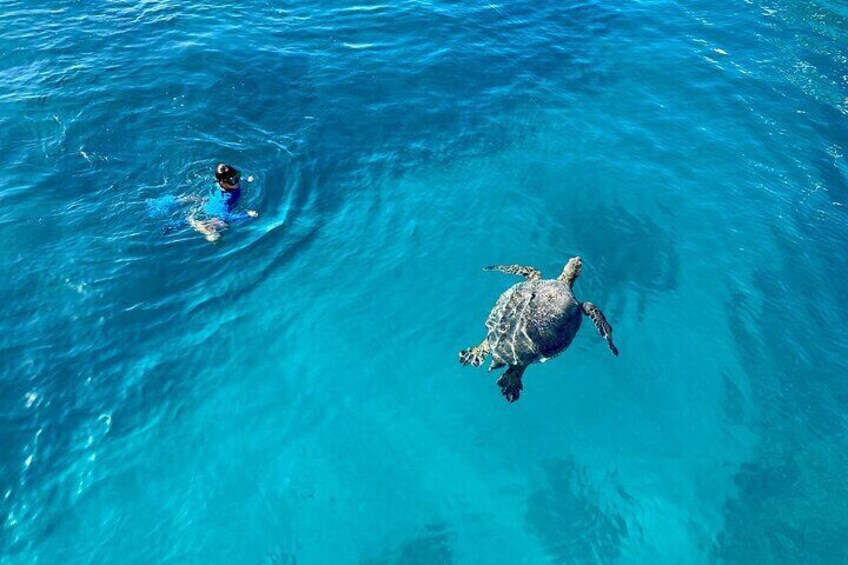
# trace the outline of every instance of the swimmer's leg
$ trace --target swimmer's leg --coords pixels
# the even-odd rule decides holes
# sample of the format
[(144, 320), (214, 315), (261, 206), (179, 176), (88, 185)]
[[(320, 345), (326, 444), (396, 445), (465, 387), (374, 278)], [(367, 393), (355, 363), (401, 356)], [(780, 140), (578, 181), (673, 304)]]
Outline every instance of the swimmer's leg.
[(213, 218), (205, 221), (190, 217), (188, 220), (190, 225), (197, 231), (203, 235), (207, 241), (214, 242), (221, 238), (221, 232), (227, 228), (227, 223), (218, 218)]

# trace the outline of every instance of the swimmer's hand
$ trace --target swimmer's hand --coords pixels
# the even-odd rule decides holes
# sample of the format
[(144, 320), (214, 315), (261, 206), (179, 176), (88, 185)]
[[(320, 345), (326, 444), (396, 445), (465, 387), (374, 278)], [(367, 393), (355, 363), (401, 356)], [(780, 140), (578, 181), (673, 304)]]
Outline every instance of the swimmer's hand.
[(248, 210), (247, 213), (248, 216), (252, 218), (257, 218), (259, 215), (257, 211), (253, 210)]

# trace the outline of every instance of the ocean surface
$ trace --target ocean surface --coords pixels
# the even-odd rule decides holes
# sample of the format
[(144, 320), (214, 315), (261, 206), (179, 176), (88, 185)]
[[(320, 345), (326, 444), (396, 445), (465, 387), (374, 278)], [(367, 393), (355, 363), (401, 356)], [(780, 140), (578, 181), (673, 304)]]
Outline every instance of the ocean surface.
[[(347, 3), (343, 1), (4, 1), (0, 7), (0, 239), (0, 563), (512, 564), (563, 563), (846, 563), (848, 555), (848, 7), (838, 0), (503, 1)], [(484, 339), (484, 321), (497, 296), (520, 279), (481, 269), (497, 262), (531, 265), (554, 277), (575, 254), (585, 262), (575, 293), (605, 310), (622, 355), (614, 358), (588, 322), (565, 355), (527, 370), (522, 398), (510, 405), (500, 396), (493, 373), (458, 365), (457, 352)], [(242, 209), (257, 209), (260, 218), (234, 226), (214, 245), (192, 230), (177, 198), (208, 198), (219, 161), (244, 170)]]

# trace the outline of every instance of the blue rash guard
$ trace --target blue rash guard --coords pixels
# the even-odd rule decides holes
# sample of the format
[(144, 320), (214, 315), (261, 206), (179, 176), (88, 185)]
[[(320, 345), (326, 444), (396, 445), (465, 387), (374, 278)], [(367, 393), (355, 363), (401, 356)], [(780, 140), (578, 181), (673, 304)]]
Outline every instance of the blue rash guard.
[(214, 195), (210, 198), (204, 206), (204, 212), (212, 217), (217, 217), (228, 223), (238, 222), (250, 219), (250, 217), (246, 211), (234, 211), (241, 196), (241, 187), (235, 189), (226, 191), (220, 189), (216, 190)]

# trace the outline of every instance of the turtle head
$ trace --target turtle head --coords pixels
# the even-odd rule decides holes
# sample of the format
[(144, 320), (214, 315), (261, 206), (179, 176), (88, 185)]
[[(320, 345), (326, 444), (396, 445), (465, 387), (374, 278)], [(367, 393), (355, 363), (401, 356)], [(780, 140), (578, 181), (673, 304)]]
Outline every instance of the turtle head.
[(567, 262), (559, 279), (570, 286), (572, 285), (579, 275), (582, 268), (582, 259), (579, 257), (573, 257)]

